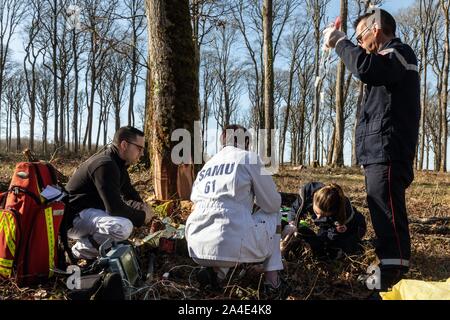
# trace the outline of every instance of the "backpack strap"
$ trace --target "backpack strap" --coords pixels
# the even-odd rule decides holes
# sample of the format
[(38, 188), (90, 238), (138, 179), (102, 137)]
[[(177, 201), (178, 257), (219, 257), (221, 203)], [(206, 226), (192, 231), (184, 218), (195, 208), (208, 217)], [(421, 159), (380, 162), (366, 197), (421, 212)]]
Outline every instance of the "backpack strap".
[(7, 191), (0, 194), (0, 208), (5, 208), (5, 207), (7, 196), (9, 192)]
[(44, 186), (42, 177), (40, 173), (39, 169), (36, 163), (32, 163), (33, 168), (34, 167), (38, 184), (39, 193), (40, 192), (42, 192)]
[(59, 233), (62, 244), (63, 244), (63, 248), (64, 252), (66, 252), (71, 264), (76, 264), (78, 260), (73, 254), (70, 247), (68, 243), (68, 227), (67, 216), (66, 211), (60, 226)]
[[(13, 186), (4, 194), (11, 192), (15, 194), (22, 193), (23, 193), (29, 196), (39, 205), (42, 203), (40, 198), (34, 193), (29, 191), (29, 190), (22, 188), (18, 186)], [(6, 201), (6, 196), (5, 199)]]
[[(70, 208), (67, 197), (61, 201), (64, 201), (65, 207), (63, 219), (60, 225), (59, 232), (60, 239), (62, 243), (65, 254), (66, 252), (71, 264), (76, 264), (78, 260), (73, 254), (69, 245), (68, 240), (68, 230), (70, 229), (71, 225), (68, 220), (70, 215)], [(51, 164), (45, 161), (45, 165), (47, 168), (51, 177), (52, 184), (61, 187), (62, 191), (68, 194), (63, 185), (59, 183), (56, 173), (56, 168)], [(42, 186), (42, 179), (36, 165), (37, 176)]]
[(47, 167), (50, 174), (52, 180), (52, 184), (57, 185), (58, 185), (58, 181), (55, 168), (50, 163), (46, 162), (45, 165)]

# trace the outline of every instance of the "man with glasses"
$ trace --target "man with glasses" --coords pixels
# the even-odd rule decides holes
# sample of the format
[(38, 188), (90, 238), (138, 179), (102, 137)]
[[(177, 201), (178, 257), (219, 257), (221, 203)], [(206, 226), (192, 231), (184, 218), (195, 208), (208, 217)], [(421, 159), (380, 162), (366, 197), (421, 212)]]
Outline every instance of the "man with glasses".
[(70, 179), (66, 187), (69, 193), (69, 204), (70, 208), (68, 234), (70, 238), (78, 240), (72, 248), (72, 252), (75, 257), (89, 260), (97, 258), (99, 246), (109, 239), (120, 241), (128, 239), (134, 226), (138, 227), (149, 223), (154, 215), (152, 209), (144, 203), (136, 190), (132, 187), (127, 167), (137, 162), (144, 152), (144, 136), (143, 132), (133, 127), (128, 126), (120, 128), (115, 134), (112, 145), (105, 150), (93, 156), (81, 165)]
[(372, 222), (377, 239), (375, 245), (381, 272), (381, 290), (386, 290), (402, 278), (408, 270), (411, 251), (410, 237), (404, 192), (414, 179), (413, 164), (418, 136), (420, 113), (420, 84), (416, 56), (412, 49), (395, 37), (396, 25), (394, 18), (383, 9), (370, 9), (367, 13), (357, 19), (355, 23), (357, 46), (347, 39), (345, 34), (333, 27), (327, 28), (324, 32), (326, 47), (335, 48), (337, 53), (351, 73), (366, 85), (363, 105), (357, 116), (356, 138), (357, 162), (364, 167), (367, 200)]

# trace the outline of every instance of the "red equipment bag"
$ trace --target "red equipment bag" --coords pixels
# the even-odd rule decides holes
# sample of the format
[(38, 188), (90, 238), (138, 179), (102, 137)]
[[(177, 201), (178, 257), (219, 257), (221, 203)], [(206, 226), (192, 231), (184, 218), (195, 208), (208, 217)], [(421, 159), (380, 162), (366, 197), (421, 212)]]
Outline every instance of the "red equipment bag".
[(61, 201), (52, 201), (41, 197), (41, 192), (49, 185), (57, 186), (57, 181), (55, 170), (50, 164), (41, 162), (22, 162), (17, 164), (8, 191), (0, 195), (0, 211), (0, 275), (4, 277), (15, 277), (18, 285), (28, 285), (44, 281), (53, 275), (53, 270), (57, 264), (58, 246), (58, 232), (64, 214), (65, 204)]

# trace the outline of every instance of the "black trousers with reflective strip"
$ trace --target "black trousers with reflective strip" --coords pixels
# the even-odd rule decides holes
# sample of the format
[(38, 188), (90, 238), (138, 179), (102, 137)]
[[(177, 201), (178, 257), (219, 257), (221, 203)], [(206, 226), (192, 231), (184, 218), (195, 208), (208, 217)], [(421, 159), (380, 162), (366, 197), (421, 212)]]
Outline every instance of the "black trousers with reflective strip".
[(381, 263), (381, 266), (404, 267), (408, 268), (411, 251), (411, 246), (409, 228), (405, 199), (405, 191), (412, 182), (414, 178), (413, 166), (412, 163), (394, 162), (389, 163), (364, 165), (367, 200), (373, 226), (377, 238), (376, 245), (376, 253)]

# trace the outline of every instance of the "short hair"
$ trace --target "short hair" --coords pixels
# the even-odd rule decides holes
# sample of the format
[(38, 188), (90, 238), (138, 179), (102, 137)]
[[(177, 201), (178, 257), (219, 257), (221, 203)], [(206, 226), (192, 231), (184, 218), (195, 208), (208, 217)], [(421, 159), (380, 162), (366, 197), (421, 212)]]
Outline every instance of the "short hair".
[(396, 24), (395, 20), (391, 14), (386, 11), (382, 9), (372, 9), (374, 10), (369, 11), (362, 15), (357, 18), (354, 23), (354, 29), (356, 30), (357, 27), (360, 22), (375, 14), (376, 10), (380, 10), (381, 26), (379, 26), (383, 31), (383, 33), (387, 36), (395, 36), (396, 30)]
[(243, 147), (248, 150), (250, 142), (250, 134), (246, 128), (240, 125), (232, 124), (233, 125), (228, 125), (223, 128), (220, 140), (222, 146), (228, 146)]
[(345, 223), (346, 217), (345, 208), (346, 198), (341, 187), (336, 184), (332, 183), (323, 187), (315, 192), (313, 196), (313, 203), (322, 211), (331, 213), (336, 219), (338, 223), (342, 225)]
[(144, 136), (144, 133), (140, 130), (134, 127), (130, 126), (125, 126), (120, 128), (116, 131), (116, 132), (113, 139), (113, 144), (117, 146), (119, 146), (122, 141), (128, 141), (133, 142), (136, 138), (138, 136)]

